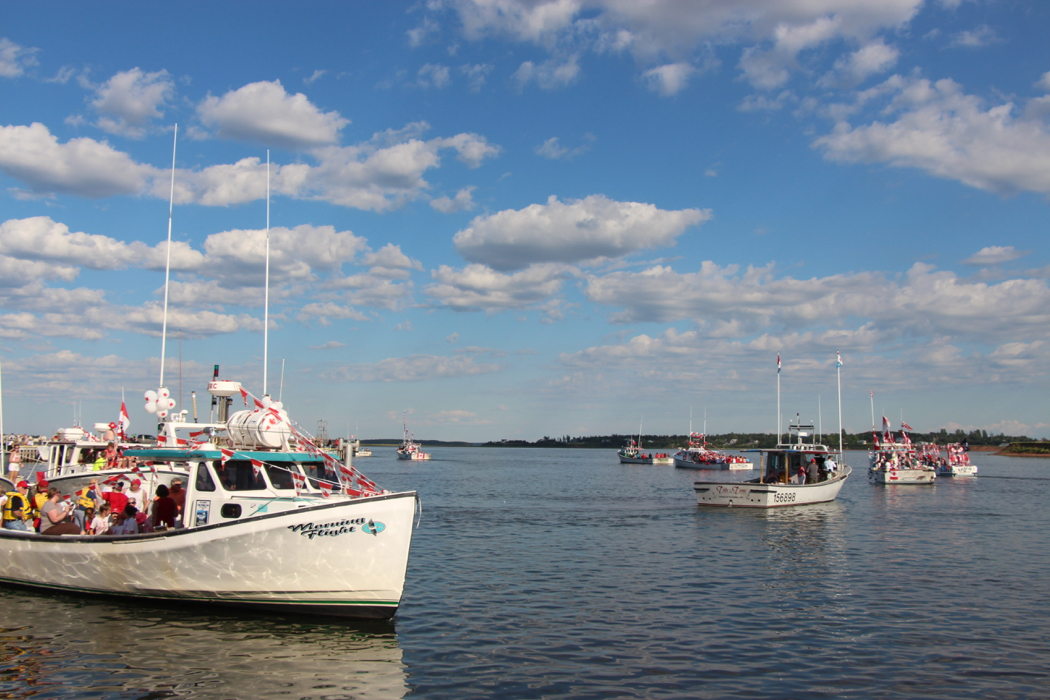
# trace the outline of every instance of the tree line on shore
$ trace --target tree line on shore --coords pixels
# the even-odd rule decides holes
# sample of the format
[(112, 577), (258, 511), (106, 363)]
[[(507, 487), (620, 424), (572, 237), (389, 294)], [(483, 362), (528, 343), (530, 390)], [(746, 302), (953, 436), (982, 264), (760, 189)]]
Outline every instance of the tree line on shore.
[[(631, 440), (639, 440), (639, 435), (612, 434), (601, 436), (572, 436), (544, 437), (536, 441), (518, 440), (502, 440), (483, 443), (485, 447), (543, 447), (609, 449), (618, 449)], [(910, 438), (915, 444), (924, 442), (945, 445), (951, 443), (965, 443), (971, 446), (1000, 446), (1013, 443), (1039, 443), (1028, 436), (1009, 436), (1002, 434), (990, 434), (984, 430), (965, 431), (961, 430), (949, 431), (943, 429), (933, 432), (909, 432)], [(708, 447), (725, 450), (733, 450), (776, 447), (777, 435), (769, 433), (734, 433), (707, 435), (706, 439)], [(676, 450), (688, 445), (688, 435), (657, 435), (645, 434), (640, 436), (642, 450)], [(843, 431), (843, 449), (866, 450), (872, 448), (873, 436), (871, 431), (850, 434)], [(838, 447), (838, 435), (833, 431), (819, 436), (817, 441), (833, 447)], [(781, 436), (781, 441), (790, 440), (786, 433)], [(899, 440), (899, 432), (894, 432), (893, 436)]]

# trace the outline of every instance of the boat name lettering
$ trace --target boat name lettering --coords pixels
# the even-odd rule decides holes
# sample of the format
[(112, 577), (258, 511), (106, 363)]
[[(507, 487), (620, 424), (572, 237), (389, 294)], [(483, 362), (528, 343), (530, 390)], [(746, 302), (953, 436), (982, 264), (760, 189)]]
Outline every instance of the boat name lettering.
[(357, 518), (353, 519), (347, 519), (316, 524), (310, 523), (287, 526), (293, 532), (297, 532), (301, 535), (311, 540), (319, 536), (335, 536), (355, 532), (358, 526), (367, 522), (367, 518)]

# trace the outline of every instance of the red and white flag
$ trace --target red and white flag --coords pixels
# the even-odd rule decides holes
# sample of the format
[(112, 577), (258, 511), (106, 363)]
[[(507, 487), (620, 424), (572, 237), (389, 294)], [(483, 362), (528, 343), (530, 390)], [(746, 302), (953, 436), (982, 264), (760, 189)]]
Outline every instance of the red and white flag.
[(221, 456), (221, 466), (224, 467), (227, 461), (233, 457), (234, 453), (233, 451), (225, 448), (220, 448)]
[(130, 420), (125, 403), (122, 399), (119, 420), (118, 418), (119, 433), (122, 438), (126, 437), (128, 428), (130, 427)]
[(297, 495), (301, 494), (302, 490), (305, 488), (305, 484), (306, 480), (304, 475), (296, 472), (292, 472), (291, 474), (296, 491)]
[(256, 477), (258, 477), (263, 466), (263, 464), (261, 461), (254, 459), (250, 459), (251, 464), (253, 468), (253, 472)]

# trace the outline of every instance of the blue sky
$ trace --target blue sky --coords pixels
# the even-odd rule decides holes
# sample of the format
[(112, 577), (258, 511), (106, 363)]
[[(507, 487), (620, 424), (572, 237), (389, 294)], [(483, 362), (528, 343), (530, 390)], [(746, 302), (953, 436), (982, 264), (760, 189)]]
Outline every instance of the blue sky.
[(325, 419), (330, 435), (397, 436), (404, 411), (418, 438), (473, 440), (633, 432), (682, 433), (707, 410), (709, 432), (776, 430), (776, 355), (783, 357), (782, 410), (835, 428), (836, 352), (842, 352), (843, 419), (848, 431), (866, 430), (874, 410), (921, 430), (970, 429), (1049, 436), (1050, 298), (1047, 228), (1050, 182), (1050, 5), (976, 0), (556, 0), (434, 0), (408, 3), (151, 3), (8, 2), (0, 29), (0, 333), (5, 430), (36, 433), (114, 419), (124, 390), (134, 430), (151, 431), (141, 394), (157, 388), (173, 134), (178, 123), (166, 383), (185, 409), (194, 389), (203, 414), (212, 366), (261, 395), (267, 149), (271, 161), (269, 390), (308, 431)]

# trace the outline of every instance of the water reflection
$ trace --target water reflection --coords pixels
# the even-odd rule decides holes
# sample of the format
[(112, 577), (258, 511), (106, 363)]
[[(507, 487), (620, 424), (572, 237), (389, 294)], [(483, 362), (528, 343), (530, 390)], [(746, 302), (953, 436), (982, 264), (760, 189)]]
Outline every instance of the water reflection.
[(337, 700), (341, 698), (402, 698), (407, 691), (401, 650), (391, 624), (380, 623), (326, 625), (294, 619), (206, 612), (194, 607), (182, 610), (105, 602), (11, 590), (0, 590), (0, 698), (216, 698), (281, 698)]

